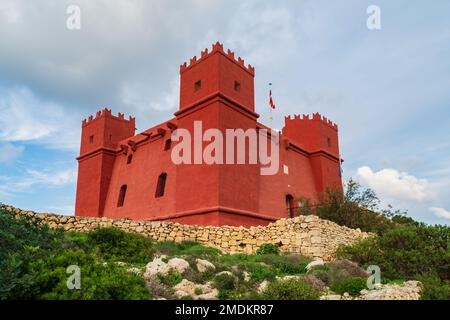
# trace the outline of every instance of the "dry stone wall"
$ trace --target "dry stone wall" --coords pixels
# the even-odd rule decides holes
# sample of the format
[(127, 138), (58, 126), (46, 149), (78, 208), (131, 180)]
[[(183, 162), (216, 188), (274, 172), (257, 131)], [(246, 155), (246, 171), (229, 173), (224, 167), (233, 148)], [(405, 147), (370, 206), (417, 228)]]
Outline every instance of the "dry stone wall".
[(351, 244), (361, 239), (373, 236), (358, 229), (353, 229), (338, 225), (333, 222), (311, 215), (279, 220), (266, 226), (258, 226), (249, 228), (224, 226), (202, 226), (185, 225), (173, 222), (141, 221), (125, 219), (91, 218), (58, 215), (49, 213), (36, 213), (32, 211), (25, 211), (9, 206), (5, 206), (6, 209), (17, 214), (30, 215), (39, 219), (53, 228), (62, 228), (68, 231), (88, 232), (100, 227), (117, 227), (127, 232), (142, 234), (157, 241), (172, 241), (176, 242), (189, 241), (194, 241), (206, 246), (214, 247), (225, 253), (244, 253), (253, 254), (263, 243), (270, 243), (279, 244), (281, 252), (296, 253), (326, 261), (334, 261), (338, 246)]

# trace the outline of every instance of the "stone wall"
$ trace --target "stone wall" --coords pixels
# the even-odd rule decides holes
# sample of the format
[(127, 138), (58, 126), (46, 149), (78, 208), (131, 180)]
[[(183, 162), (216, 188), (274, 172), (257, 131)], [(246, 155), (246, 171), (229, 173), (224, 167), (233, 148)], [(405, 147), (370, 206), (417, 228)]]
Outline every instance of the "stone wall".
[(62, 228), (69, 231), (87, 232), (100, 227), (114, 226), (126, 231), (145, 235), (157, 241), (162, 241), (166, 240), (178, 242), (187, 241), (195, 241), (201, 244), (219, 249), (222, 253), (254, 253), (263, 243), (274, 243), (279, 245), (282, 252), (296, 253), (326, 261), (334, 260), (337, 247), (343, 244), (347, 245), (372, 235), (368, 233), (338, 225), (330, 221), (321, 219), (316, 216), (301, 216), (290, 219), (282, 219), (268, 225), (248, 228), (224, 226), (218, 227), (214, 226), (204, 227), (169, 222), (139, 221), (127, 219), (87, 218), (26, 211), (9, 206), (5, 206), (6, 209), (17, 214), (25, 214), (40, 218), (52, 228)]

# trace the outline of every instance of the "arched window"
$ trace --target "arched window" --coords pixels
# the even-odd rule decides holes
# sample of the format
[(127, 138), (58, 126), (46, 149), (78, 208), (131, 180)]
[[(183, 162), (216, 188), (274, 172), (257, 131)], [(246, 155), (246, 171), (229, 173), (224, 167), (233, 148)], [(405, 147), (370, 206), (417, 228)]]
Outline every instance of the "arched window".
[(126, 194), (127, 186), (128, 185), (122, 185), (120, 191), (117, 205), (118, 207), (122, 207), (124, 204)]
[(131, 164), (131, 163), (133, 159), (133, 154), (129, 154), (131, 155), (128, 155), (127, 160), (127, 164)]
[(167, 139), (165, 142), (164, 150), (169, 150), (171, 147), (172, 141), (171, 139)]
[(161, 173), (159, 177), (158, 178), (157, 186), (156, 190), (155, 195), (156, 198), (161, 197), (164, 195), (165, 188), (167, 176), (167, 173)]
[(294, 216), (294, 199), (292, 195), (288, 194), (287, 196), (286, 194), (286, 206), (289, 218), (293, 218)]

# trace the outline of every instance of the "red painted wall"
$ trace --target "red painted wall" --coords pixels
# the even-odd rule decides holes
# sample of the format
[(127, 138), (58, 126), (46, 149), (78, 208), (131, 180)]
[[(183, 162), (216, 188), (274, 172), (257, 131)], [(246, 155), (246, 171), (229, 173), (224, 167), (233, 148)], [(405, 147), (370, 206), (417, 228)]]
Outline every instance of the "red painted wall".
[[(306, 197), (316, 202), (318, 193), (336, 183), (340, 188), (338, 131), (336, 125), (316, 114), (311, 118), (304, 116), (287, 117), (280, 136), (279, 169), (276, 175), (266, 176), (260, 175), (260, 164), (249, 164), (247, 144), (245, 164), (174, 164), (171, 158), (172, 150), (177, 142), (172, 142), (171, 149), (165, 150), (166, 141), (171, 138), (172, 130), (178, 128), (187, 129), (193, 138), (194, 121), (202, 121), (202, 133), (211, 128), (219, 129), (225, 138), (226, 129), (262, 129), (267, 127), (257, 122), (259, 115), (254, 112), (254, 68), (246, 65), (230, 51), (224, 52), (222, 44), (216, 43), (211, 51), (203, 51), (200, 58), (195, 58), (180, 67), (180, 108), (172, 119), (135, 136), (135, 118), (125, 119), (123, 115), (114, 116), (106, 109), (83, 121), (79, 165), (76, 205), (76, 216), (104, 216), (114, 218), (124, 218), (178, 221), (183, 223), (205, 225), (263, 225), (280, 218), (287, 218), (286, 196), (290, 195), (295, 199), (291, 202), (295, 206), (297, 197)], [(155, 197), (158, 177), (163, 173), (168, 174), (163, 197)], [(119, 192), (123, 185), (127, 186), (124, 204), (118, 207)], [(203, 149), (211, 142), (202, 142)], [(191, 153), (194, 161), (194, 150), (192, 144)], [(201, 87), (194, 84), (201, 80)], [(126, 160), (132, 155), (131, 164)], [(226, 144), (224, 140), (224, 162)]]

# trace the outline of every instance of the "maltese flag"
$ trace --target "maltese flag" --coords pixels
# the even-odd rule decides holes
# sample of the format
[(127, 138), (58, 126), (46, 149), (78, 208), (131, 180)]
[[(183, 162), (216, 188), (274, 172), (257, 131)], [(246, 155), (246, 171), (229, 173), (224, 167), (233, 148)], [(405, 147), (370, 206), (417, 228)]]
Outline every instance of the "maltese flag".
[(276, 106), (275, 105), (273, 101), (272, 95), (272, 91), (270, 88), (269, 97), (269, 103), (271, 108), (274, 109), (275, 109)]

